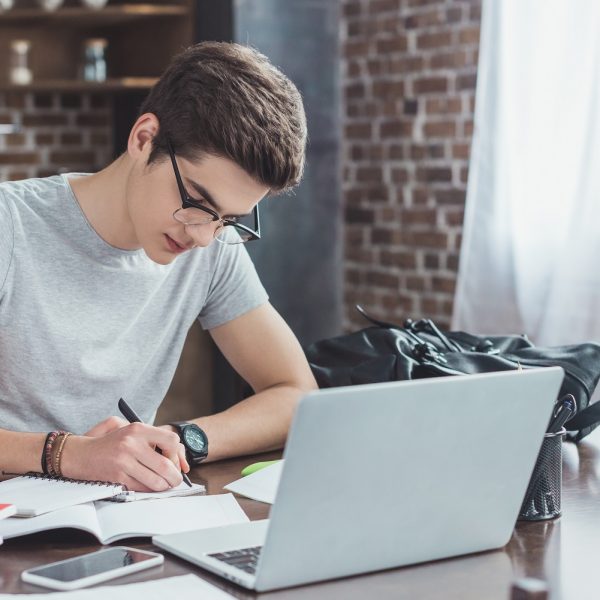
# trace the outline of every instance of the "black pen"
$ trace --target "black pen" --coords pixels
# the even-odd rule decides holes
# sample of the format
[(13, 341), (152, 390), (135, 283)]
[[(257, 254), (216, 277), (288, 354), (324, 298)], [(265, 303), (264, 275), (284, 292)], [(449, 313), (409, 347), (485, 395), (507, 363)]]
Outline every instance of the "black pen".
[[(118, 407), (120, 411), (123, 415), (130, 423), (137, 422), (142, 422), (138, 416), (133, 410), (126, 402), (123, 398), (120, 398), (118, 402)], [(188, 476), (182, 470), (181, 472), (182, 476), (185, 483), (190, 487), (192, 487), (192, 484)]]
[(576, 403), (575, 398), (570, 394), (568, 394), (559, 401), (559, 405), (555, 410), (547, 430), (547, 433), (556, 433), (560, 431), (563, 426), (571, 417), (576, 411)]

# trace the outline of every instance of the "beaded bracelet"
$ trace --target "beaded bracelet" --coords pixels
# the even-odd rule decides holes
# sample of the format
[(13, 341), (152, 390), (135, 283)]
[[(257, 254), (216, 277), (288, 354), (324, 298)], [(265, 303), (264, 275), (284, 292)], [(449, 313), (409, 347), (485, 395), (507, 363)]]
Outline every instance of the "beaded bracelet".
[(52, 464), (52, 468), (54, 475), (58, 477), (62, 477), (61, 462), (62, 454), (66, 440), (73, 434), (69, 432), (61, 432), (57, 437), (54, 444), (57, 448), (56, 453), (53, 453)]
[(42, 467), (44, 474), (53, 475), (52, 470), (51, 458), (52, 448), (57, 437), (61, 432), (59, 431), (52, 431), (47, 434), (44, 446), (42, 457)]

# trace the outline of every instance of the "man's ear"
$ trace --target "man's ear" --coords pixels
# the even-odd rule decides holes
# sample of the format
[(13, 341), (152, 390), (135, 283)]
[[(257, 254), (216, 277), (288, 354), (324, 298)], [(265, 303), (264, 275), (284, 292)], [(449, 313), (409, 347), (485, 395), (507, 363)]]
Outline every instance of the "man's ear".
[(157, 117), (152, 113), (145, 113), (138, 118), (131, 129), (128, 141), (127, 151), (134, 159), (144, 155), (148, 157), (152, 149), (152, 141), (159, 131), (159, 122)]

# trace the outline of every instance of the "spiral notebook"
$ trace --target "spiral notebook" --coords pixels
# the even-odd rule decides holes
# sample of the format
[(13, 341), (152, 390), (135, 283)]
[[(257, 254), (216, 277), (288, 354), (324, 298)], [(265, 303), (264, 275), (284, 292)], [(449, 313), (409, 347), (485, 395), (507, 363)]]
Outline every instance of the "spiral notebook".
[(114, 483), (98, 481), (87, 481), (52, 477), (38, 473), (28, 473), (0, 483), (0, 502), (16, 505), (16, 517), (33, 517), (59, 509), (92, 501), (107, 499), (126, 502), (134, 500), (198, 494), (205, 491), (203, 486), (193, 484), (192, 488), (179, 486), (165, 492), (149, 493), (143, 493), (128, 491), (123, 485)]

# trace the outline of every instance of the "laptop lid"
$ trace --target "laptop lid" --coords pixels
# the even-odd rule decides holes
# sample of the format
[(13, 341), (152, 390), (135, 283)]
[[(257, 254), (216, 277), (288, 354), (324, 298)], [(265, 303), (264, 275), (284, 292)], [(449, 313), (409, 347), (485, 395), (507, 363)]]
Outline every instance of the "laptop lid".
[(255, 589), (262, 591), (389, 568), (500, 547), (509, 541), (564, 373), (559, 367), (326, 389), (309, 394), (299, 404), (286, 445), (284, 467), (258, 567)]

